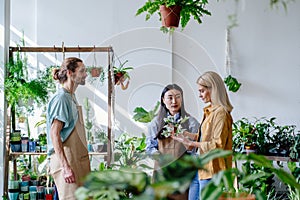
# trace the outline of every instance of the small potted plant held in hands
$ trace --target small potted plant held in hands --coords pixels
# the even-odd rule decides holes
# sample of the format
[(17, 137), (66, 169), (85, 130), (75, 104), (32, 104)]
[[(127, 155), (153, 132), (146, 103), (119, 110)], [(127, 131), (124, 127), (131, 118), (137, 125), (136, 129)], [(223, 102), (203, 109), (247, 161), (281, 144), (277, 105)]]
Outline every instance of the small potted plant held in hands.
[(166, 124), (162, 133), (160, 134), (166, 138), (170, 137), (173, 133), (176, 136), (183, 133), (186, 130), (182, 128), (182, 124), (187, 121), (189, 117), (181, 118), (178, 120), (176, 120), (174, 116), (169, 116), (166, 118), (164, 118), (164, 120)]

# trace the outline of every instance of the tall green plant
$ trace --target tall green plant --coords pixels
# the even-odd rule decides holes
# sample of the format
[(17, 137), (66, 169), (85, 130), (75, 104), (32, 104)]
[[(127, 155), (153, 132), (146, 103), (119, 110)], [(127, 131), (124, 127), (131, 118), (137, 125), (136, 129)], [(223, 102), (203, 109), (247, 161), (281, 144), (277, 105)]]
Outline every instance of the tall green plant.
[(88, 97), (85, 97), (83, 101), (83, 105), (85, 110), (85, 126), (87, 137), (88, 142), (92, 142), (92, 132), (91, 132), (93, 127), (93, 123), (90, 119), (90, 115), (91, 107)]

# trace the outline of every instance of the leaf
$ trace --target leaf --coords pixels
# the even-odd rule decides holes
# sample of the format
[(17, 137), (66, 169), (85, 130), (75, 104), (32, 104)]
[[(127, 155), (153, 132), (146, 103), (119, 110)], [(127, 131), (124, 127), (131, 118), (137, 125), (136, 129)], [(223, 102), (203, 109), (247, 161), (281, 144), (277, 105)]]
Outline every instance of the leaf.
[(228, 87), (229, 91), (236, 92), (238, 91), (241, 85), (242, 84), (238, 82), (236, 78), (235, 78), (230, 75), (228, 75), (224, 80), (224, 82), (227, 86)]
[(133, 117), (134, 120), (139, 122), (146, 123), (151, 122), (152, 119), (157, 115), (157, 111), (159, 107), (160, 103), (161, 102), (157, 102), (157, 103), (153, 110), (147, 111), (142, 107), (136, 107), (133, 112), (135, 113)]

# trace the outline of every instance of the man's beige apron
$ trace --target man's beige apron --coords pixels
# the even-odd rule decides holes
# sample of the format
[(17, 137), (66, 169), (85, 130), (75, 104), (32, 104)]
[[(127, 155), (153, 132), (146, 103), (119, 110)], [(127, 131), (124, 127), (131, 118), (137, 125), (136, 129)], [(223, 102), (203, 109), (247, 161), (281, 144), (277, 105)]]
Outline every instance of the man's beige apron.
[(75, 191), (78, 187), (82, 185), (82, 180), (90, 171), (90, 162), (88, 153), (87, 148), (87, 144), (83, 118), (81, 106), (77, 106), (78, 112), (78, 119), (76, 125), (74, 129), (68, 138), (63, 144), (63, 148), (67, 159), (75, 175), (76, 183), (70, 184), (66, 183), (64, 178), (61, 164), (56, 154), (54, 152), (50, 158), (50, 173), (53, 177), (58, 191), (58, 195), (60, 200), (71, 199), (75, 199)]

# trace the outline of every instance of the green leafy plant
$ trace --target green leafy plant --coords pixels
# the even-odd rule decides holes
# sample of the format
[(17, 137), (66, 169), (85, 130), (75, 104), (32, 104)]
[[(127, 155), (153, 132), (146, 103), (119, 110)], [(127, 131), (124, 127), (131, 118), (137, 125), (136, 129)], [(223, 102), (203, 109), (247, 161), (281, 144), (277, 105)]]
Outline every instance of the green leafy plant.
[(287, 11), (287, 7), (289, 3), (294, 2), (296, 1), (294, 0), (270, 0), (270, 7), (272, 8), (276, 7), (277, 9), (281, 4), (285, 10), (286, 11)]
[(84, 185), (77, 190), (75, 194), (78, 199), (125, 199), (129, 198), (137, 200), (144, 200), (167, 199), (167, 196), (176, 192), (182, 193), (188, 188), (191, 181), (198, 169), (204, 169), (205, 164), (216, 158), (229, 156), (232, 153), (229, 151), (225, 151), (218, 149), (216, 149), (206, 154), (202, 154), (198, 157), (187, 155), (173, 162), (167, 162), (175, 159), (167, 155), (157, 157), (158, 162), (171, 163), (163, 168), (162, 168), (159, 181), (154, 183), (151, 182), (151, 177), (141, 170), (135, 169), (122, 168), (118, 170), (112, 170), (96, 171), (91, 173), (86, 177)]
[[(290, 170), (292, 174), (296, 179), (299, 184), (300, 182), (300, 168), (298, 167), (297, 166), (296, 162), (288, 162), (288, 167)], [(288, 195), (289, 199), (294, 200), (300, 200), (300, 190), (295, 189), (295, 187), (288, 185)]]
[(251, 121), (247, 118), (243, 118), (234, 122), (232, 130), (233, 134), (233, 150), (237, 152), (243, 152), (246, 146), (255, 145), (256, 153), (266, 155), (274, 154), (278, 156), (287, 156), (289, 153), (291, 147), (294, 143), (295, 139), (295, 135), (294, 133), (295, 129), (295, 125), (280, 125), (276, 123), (276, 118), (272, 116), (269, 120), (263, 117)]
[(233, 123), (232, 134), (233, 132), (233, 150), (238, 152), (242, 152), (244, 150), (245, 146), (250, 146), (254, 144), (255, 144), (255, 135), (254, 130), (255, 132), (255, 127), (247, 118), (243, 118)]
[(92, 143), (92, 133), (93, 123), (90, 119), (90, 114), (91, 106), (89, 102), (89, 100), (86, 96), (83, 101), (83, 105), (85, 110), (85, 128), (87, 136), (87, 138), (88, 142)]
[(136, 107), (133, 112), (135, 113), (133, 117), (134, 120), (139, 122), (146, 123), (151, 122), (152, 120), (157, 114), (160, 103), (159, 101), (158, 101), (153, 109), (149, 111), (147, 111), (142, 107)]
[(285, 125), (283, 126), (275, 124), (273, 128), (273, 133), (271, 136), (271, 151), (274, 151), (275, 154), (281, 156), (288, 156), (290, 152), (290, 147), (294, 144), (295, 138), (295, 133), (294, 133), (296, 125)]
[(34, 127), (36, 128), (41, 126), (45, 126), (43, 127), (43, 131), (38, 135), (39, 142), (41, 146), (46, 145), (47, 143), (47, 137), (46, 132), (45, 128), (46, 130), (45, 124), (46, 126), (46, 114), (44, 113), (41, 115), (42, 119), (36, 123)]
[[(250, 181), (244, 182), (242, 186), (244, 191), (245, 190), (248, 192), (256, 193), (257, 191), (261, 191), (262, 193), (266, 195), (267, 199), (276, 199), (275, 183), (274, 179), (274, 175), (270, 169), (263, 166), (259, 166), (254, 163), (248, 162), (246, 162), (242, 164), (241, 169), (245, 175), (249, 176), (250, 175), (258, 175), (256, 179)], [(262, 176), (259, 175), (261, 174)]]
[(171, 136), (171, 135), (173, 131), (176, 136), (179, 134), (181, 134), (186, 130), (182, 128), (182, 124), (186, 122), (189, 118), (189, 117), (180, 118), (179, 120), (175, 120), (175, 117), (173, 116), (169, 116), (166, 118), (164, 118), (164, 121), (166, 125), (162, 128), (164, 128), (164, 131), (160, 134), (163, 136), (167, 138)]
[(129, 60), (124, 61), (123, 63), (118, 59), (120, 63), (119, 67), (114, 66), (113, 68), (115, 84), (117, 84), (121, 79), (122, 77), (124, 81), (126, 79), (128, 79), (126, 78), (130, 79), (129, 73), (128, 72), (134, 68), (132, 66), (128, 67), (124, 67), (125, 65), (128, 61)]
[(94, 135), (95, 142), (97, 140), (101, 143), (107, 143), (108, 139), (107, 134), (108, 133), (101, 128), (97, 127), (95, 127), (93, 131), (94, 132), (93, 136)]
[[(272, 162), (262, 155), (258, 155), (251, 153), (247, 155), (245, 154), (238, 154), (234, 155), (235, 160), (239, 160), (245, 162), (249, 162), (253, 163), (262, 170), (256, 173), (251, 173), (251, 171), (246, 171), (236, 168), (229, 169), (218, 173), (214, 175), (211, 181), (204, 189), (201, 194), (202, 199), (210, 200), (214, 200), (219, 198), (224, 193), (229, 197), (235, 196), (239, 193), (254, 194), (257, 200), (263, 200), (267, 199), (267, 194), (264, 192), (268, 191), (257, 188), (255, 189), (256, 186), (251, 184), (257, 184), (262, 179), (268, 179), (272, 175), (273, 175), (280, 179), (283, 183), (292, 187), (298, 192), (300, 191), (300, 185), (297, 181), (294, 176), (284, 170), (280, 168), (279, 169), (273, 166)], [(234, 188), (234, 181), (237, 177), (239, 186), (238, 188)]]
[[(146, 13), (145, 21), (146, 19), (146, 21), (150, 19), (150, 18), (154, 13), (158, 13), (160, 21), (162, 20), (161, 15), (159, 11), (161, 5), (166, 5), (166, 7), (168, 7), (176, 5), (181, 6), (180, 19), (182, 30), (185, 28), (191, 18), (195, 19), (200, 25), (202, 22), (202, 17), (205, 15), (211, 15), (211, 13), (205, 8), (208, 3), (208, 0), (156, 0), (147, 0), (144, 5), (137, 10), (136, 15), (136, 16), (142, 14), (142, 13)], [(169, 29), (165, 27), (160, 28), (163, 32), (174, 31), (174, 27)]]
[(139, 166), (139, 162), (145, 158), (146, 156), (145, 150), (146, 148), (146, 137), (143, 133), (142, 137), (132, 136), (131, 136), (127, 133), (122, 133), (115, 142), (115, 150), (114, 155), (117, 162), (113, 164), (113, 166), (118, 167), (127, 167), (136, 168)]
[(294, 160), (298, 160), (299, 162), (300, 158), (300, 131), (295, 137), (294, 142), (291, 146), (290, 148), (290, 152), (289, 157)]
[(37, 78), (31, 79), (28, 77), (27, 60), (26, 54), (22, 56), (20, 52), (16, 52), (15, 57), (10, 59), (6, 66), (7, 70), (6, 80), (5, 78), (4, 85), (5, 97), (9, 105), (14, 108), (21, 113), (24, 112), (21, 108), (25, 108), (25, 111), (31, 112), (34, 110), (33, 102), (39, 106), (44, 104), (48, 102), (49, 93), (55, 91), (55, 85), (51, 77), (51, 69), (49, 68), (45, 71), (37, 71)]
[(228, 75), (224, 80), (224, 82), (227, 86), (228, 87), (229, 91), (236, 92), (238, 91), (241, 85), (242, 84), (238, 82), (236, 78), (235, 78), (230, 75)]

